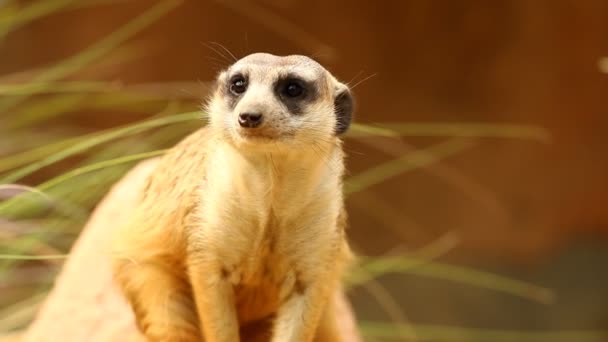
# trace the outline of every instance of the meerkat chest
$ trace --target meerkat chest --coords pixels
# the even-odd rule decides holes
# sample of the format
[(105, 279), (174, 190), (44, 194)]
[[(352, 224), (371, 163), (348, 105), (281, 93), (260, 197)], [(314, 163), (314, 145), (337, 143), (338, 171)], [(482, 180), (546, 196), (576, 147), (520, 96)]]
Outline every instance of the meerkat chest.
[(274, 241), (270, 238), (261, 242), (261, 246), (254, 251), (240, 264), (235, 267), (235, 273), (231, 280), (234, 289), (236, 309), (241, 322), (249, 322), (259, 320), (270, 316), (276, 312), (281, 302), (291, 291), (294, 285), (288, 280), (294, 278), (295, 274), (291, 268), (285, 256), (281, 257), (273, 248)]
[(298, 262), (289, 251), (290, 237), (285, 232), (288, 228), (283, 225), (276, 219), (275, 214), (271, 212), (268, 217), (258, 216), (251, 216), (246, 220), (248, 224), (241, 222), (240, 229), (233, 229), (230, 236), (224, 236), (225, 251), (222, 255), (223, 268), (224, 275), (233, 286), (235, 297), (235, 303), (240, 322), (248, 322), (260, 320), (275, 313), (281, 303), (293, 290), (297, 274), (295, 270)]
[[(219, 252), (240, 259), (247, 259), (258, 268), (259, 264), (276, 258), (269, 257), (286, 250), (292, 242), (301, 240), (322, 217), (330, 216), (337, 211), (336, 198), (327, 188), (334, 190), (339, 189), (336, 181), (319, 181), (316, 172), (300, 169), (277, 172), (272, 165), (246, 163), (229, 153), (223, 154), (217, 153), (210, 161), (210, 165), (230, 165), (226, 168), (210, 167), (201, 196), (201, 204), (200, 216), (203, 221), (201, 226), (207, 243), (222, 248)], [(277, 246), (271, 255), (262, 251)], [(320, 187), (319, 182), (329, 185)]]
[(199, 215), (200, 221), (199, 229), (195, 231), (200, 248), (198, 252), (206, 254), (205, 259), (217, 260), (223, 277), (229, 280), (233, 286), (239, 319), (243, 322), (261, 319), (275, 312), (282, 300), (297, 288), (298, 275), (311, 268), (309, 264), (315, 264), (336, 240), (336, 219), (340, 208), (339, 183), (335, 175), (325, 176), (314, 170), (299, 169), (281, 172), (278, 178), (273, 168), (248, 164), (229, 154), (217, 154), (211, 159), (212, 165), (230, 165), (230, 168), (210, 167), (207, 175), (205, 185), (202, 189)]

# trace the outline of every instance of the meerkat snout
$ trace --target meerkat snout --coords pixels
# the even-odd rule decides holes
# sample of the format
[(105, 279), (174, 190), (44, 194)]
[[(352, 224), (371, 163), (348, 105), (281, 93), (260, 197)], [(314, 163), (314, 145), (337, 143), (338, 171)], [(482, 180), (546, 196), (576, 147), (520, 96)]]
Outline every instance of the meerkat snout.
[(260, 113), (240, 113), (239, 116), (238, 121), (241, 127), (248, 128), (255, 128), (259, 126), (263, 121), (263, 115)]
[(347, 131), (351, 123), (354, 106), (350, 90), (321, 65), (309, 57), (297, 55), (280, 56), (264, 53), (254, 53), (239, 60), (218, 75), (216, 88), (206, 106), (211, 118), (211, 128), (237, 144), (246, 144), (270, 141), (276, 147), (281, 143), (307, 145), (323, 141), (330, 142)]

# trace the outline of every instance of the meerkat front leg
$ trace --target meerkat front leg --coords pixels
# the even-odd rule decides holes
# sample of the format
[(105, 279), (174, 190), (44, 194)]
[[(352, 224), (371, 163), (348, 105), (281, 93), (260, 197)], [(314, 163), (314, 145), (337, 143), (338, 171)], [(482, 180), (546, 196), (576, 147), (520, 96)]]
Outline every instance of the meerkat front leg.
[[(320, 320), (327, 307), (334, 284), (336, 284), (334, 277), (330, 271), (307, 282), (302, 279), (296, 279), (293, 292), (291, 294), (279, 309), (276, 319), (272, 342), (297, 341), (306, 342), (313, 341), (319, 327)], [(323, 329), (330, 328), (324, 325)]]
[(194, 298), (201, 323), (205, 342), (237, 342), (240, 340), (239, 333), (239, 325), (235, 305), (233, 288), (229, 280), (229, 275), (219, 262), (207, 262), (203, 263), (194, 263), (189, 266), (189, 271)]
[(327, 302), (317, 328), (314, 340), (316, 342), (339, 342), (343, 341), (342, 336), (344, 333), (338, 323), (338, 319), (335, 304), (335, 298), (332, 296)]
[(146, 341), (163, 342), (198, 342), (201, 338), (196, 313), (188, 285), (184, 280), (174, 276), (163, 264), (151, 262), (139, 262), (135, 263), (129, 260), (120, 260), (115, 263), (115, 278), (121, 286), (126, 297), (134, 312), (136, 322)]

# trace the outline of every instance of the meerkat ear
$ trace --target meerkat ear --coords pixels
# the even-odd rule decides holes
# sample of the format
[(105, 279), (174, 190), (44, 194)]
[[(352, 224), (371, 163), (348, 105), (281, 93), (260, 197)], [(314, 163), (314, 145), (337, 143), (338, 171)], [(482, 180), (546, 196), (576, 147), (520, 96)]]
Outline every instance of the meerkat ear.
[(334, 105), (336, 117), (336, 134), (341, 135), (345, 133), (348, 129), (351, 123), (354, 110), (354, 100), (352, 95), (349, 89), (346, 85), (340, 83), (337, 88), (336, 95), (334, 101)]

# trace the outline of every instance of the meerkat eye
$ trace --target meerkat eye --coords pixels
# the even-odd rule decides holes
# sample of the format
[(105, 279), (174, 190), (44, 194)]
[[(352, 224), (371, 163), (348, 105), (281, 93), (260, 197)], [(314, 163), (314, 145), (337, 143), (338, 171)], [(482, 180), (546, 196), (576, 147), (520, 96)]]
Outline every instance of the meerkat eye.
[(231, 92), (235, 95), (239, 95), (245, 92), (247, 88), (247, 84), (245, 78), (239, 75), (238, 75), (231, 79), (230, 87), (229, 88)]
[(302, 95), (304, 91), (304, 88), (299, 83), (294, 81), (290, 81), (285, 85), (282, 92), (284, 96), (292, 98), (298, 97)]

